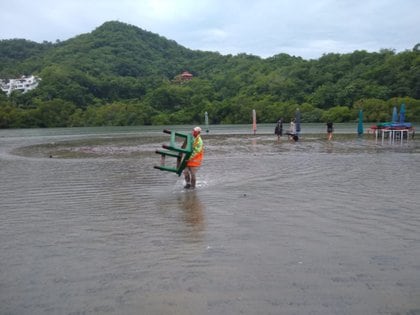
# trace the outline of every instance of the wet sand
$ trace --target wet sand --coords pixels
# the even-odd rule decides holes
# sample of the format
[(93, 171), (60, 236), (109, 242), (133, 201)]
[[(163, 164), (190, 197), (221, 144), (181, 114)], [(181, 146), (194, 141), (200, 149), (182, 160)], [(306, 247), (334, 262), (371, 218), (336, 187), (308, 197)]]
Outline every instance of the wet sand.
[(153, 168), (160, 158), (153, 152), (169, 139), (155, 130), (126, 131), (77, 129), (22, 131), (16, 133), (0, 131), (0, 314), (302, 314), (420, 314), (420, 225), (419, 194), (420, 142), (415, 140), (396, 145), (376, 143), (373, 137), (336, 132), (332, 142), (325, 141), (325, 133), (303, 134), (299, 143), (280, 142), (267, 130), (259, 130), (256, 136), (225, 127), (203, 136), (206, 150), (205, 161), (198, 174), (198, 188), (192, 191), (183, 189), (182, 178)]

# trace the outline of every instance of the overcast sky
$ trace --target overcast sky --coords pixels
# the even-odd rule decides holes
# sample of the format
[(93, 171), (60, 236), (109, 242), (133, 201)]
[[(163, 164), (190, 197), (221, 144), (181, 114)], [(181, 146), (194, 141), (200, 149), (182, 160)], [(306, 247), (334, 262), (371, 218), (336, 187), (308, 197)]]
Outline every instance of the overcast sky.
[(349, 53), (359, 49), (373, 52), (382, 49), (392, 49), (398, 52), (412, 49), (420, 40), (420, 0), (261, 0), (257, 1), (245, 0), (32, 0), (0, 0), (0, 39), (22, 38), (38, 42), (59, 40), (63, 41), (83, 33), (89, 33), (107, 21), (115, 20), (127, 23), (176, 41), (178, 44), (194, 50), (217, 51), (223, 54), (247, 53), (266, 58), (280, 53), (284, 53), (309, 59), (316, 59), (327, 53)]

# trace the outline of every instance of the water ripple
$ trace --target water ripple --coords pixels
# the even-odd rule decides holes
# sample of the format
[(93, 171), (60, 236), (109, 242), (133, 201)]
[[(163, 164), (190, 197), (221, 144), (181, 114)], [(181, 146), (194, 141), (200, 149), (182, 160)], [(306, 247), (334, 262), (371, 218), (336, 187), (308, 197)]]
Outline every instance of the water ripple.
[(279, 314), (414, 314), (419, 308), (420, 214), (418, 210), (420, 180), (416, 172), (420, 166), (419, 144), (415, 141), (399, 146), (380, 145), (370, 138), (356, 139), (347, 135), (337, 135), (331, 143), (324, 140), (325, 135), (303, 135), (299, 143), (279, 142), (272, 135), (220, 134), (203, 136), (205, 143), (205, 161), (199, 172), (196, 190), (184, 190), (182, 177), (152, 168), (160, 159), (154, 152), (167, 138), (148, 133), (141, 136), (110, 135), (102, 136), (82, 135), (74, 140), (53, 135), (47, 138), (4, 140), (0, 155), (0, 253), (1, 263), (0, 284), (0, 314), (79, 314), (83, 313), (166, 314)]

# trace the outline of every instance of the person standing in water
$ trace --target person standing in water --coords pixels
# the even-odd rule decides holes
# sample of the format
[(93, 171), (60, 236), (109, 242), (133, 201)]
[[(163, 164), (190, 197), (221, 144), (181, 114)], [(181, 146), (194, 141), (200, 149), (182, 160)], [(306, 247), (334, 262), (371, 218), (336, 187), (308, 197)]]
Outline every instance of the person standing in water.
[(296, 132), (296, 127), (295, 120), (293, 117), (290, 123), (289, 131), (287, 133), (288, 137), (289, 135), (289, 140), (293, 140), (293, 141), (297, 142), (299, 138)]
[(289, 132), (291, 134), (296, 134), (296, 130), (295, 119), (293, 118), (290, 123)]
[(278, 139), (279, 141), (280, 139), (280, 138), (283, 134), (283, 120), (281, 117), (277, 122), (275, 129), (275, 134), (277, 135)]
[(328, 141), (332, 140), (333, 132), (333, 123), (331, 122), (327, 122), (327, 137)]
[(186, 167), (184, 171), (184, 177), (186, 184), (184, 188), (189, 189), (189, 188), (194, 189), (196, 186), (196, 174), (198, 170), (201, 165), (204, 153), (204, 148), (202, 139), (200, 135), (201, 133), (201, 128), (197, 126), (193, 129), (192, 133), (193, 137), (192, 153), (190, 157), (187, 162)]

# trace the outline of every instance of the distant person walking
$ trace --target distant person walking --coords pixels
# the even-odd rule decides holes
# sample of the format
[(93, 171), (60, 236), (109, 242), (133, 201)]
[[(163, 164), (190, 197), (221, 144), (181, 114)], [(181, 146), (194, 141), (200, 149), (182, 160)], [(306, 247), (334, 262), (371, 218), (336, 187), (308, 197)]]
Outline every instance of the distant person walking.
[(277, 122), (275, 129), (275, 133), (277, 136), (279, 141), (280, 139), (280, 138), (283, 134), (283, 118), (280, 118)]
[(333, 129), (333, 124), (332, 122), (328, 122), (326, 123), (327, 127), (327, 137), (328, 141), (332, 140), (334, 128)]
[(296, 133), (296, 128), (295, 119), (293, 118), (290, 123), (289, 130), (287, 133), (288, 137), (289, 135), (289, 140), (293, 140), (293, 141), (297, 142), (299, 138), (297, 134)]
[(293, 118), (290, 123), (289, 132), (289, 133), (293, 135), (296, 134), (296, 130), (295, 119)]

